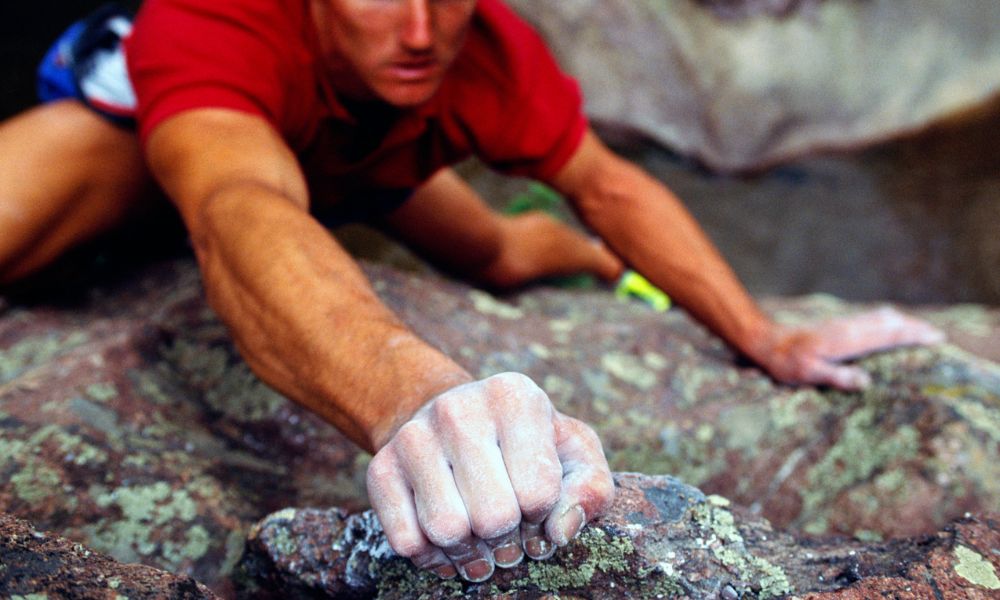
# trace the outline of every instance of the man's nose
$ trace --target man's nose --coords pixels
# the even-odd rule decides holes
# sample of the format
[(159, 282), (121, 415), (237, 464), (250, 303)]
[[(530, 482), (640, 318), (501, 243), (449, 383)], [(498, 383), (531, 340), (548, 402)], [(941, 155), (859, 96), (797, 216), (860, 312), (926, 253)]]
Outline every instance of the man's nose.
[(431, 0), (406, 0), (406, 15), (402, 35), (402, 43), (408, 50), (428, 50), (433, 44), (433, 25), (430, 4)]

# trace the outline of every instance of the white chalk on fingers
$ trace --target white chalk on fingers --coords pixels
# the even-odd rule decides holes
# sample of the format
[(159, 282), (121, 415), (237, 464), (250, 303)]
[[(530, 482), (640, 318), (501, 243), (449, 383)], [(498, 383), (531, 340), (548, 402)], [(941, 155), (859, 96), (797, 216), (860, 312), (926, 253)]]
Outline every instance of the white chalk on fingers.
[(547, 526), (546, 530), (551, 540), (558, 546), (565, 546), (579, 533), (586, 521), (586, 515), (582, 507), (578, 504), (574, 504), (560, 514), (549, 519), (554, 519), (552, 526)]

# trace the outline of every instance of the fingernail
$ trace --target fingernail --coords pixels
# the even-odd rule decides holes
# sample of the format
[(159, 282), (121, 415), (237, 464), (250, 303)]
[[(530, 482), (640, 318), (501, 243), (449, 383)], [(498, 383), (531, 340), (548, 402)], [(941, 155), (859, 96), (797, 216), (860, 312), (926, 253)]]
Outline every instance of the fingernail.
[(494, 560), (497, 566), (508, 568), (518, 564), (523, 559), (523, 553), (519, 545), (513, 543), (494, 549)]
[(583, 509), (580, 505), (573, 505), (560, 516), (557, 525), (557, 531), (565, 537), (561, 540), (553, 540), (559, 545), (565, 545), (576, 536), (584, 524), (585, 516)]
[(451, 579), (457, 576), (457, 572), (453, 565), (447, 564), (434, 569), (434, 573), (438, 576), (443, 579)]
[(525, 552), (532, 558), (538, 560), (548, 558), (555, 550), (555, 546), (548, 540), (541, 536), (531, 538), (525, 542)]
[(460, 567), (464, 578), (471, 582), (481, 582), (486, 580), (492, 575), (494, 568), (492, 563), (484, 559), (479, 559), (465, 564)]

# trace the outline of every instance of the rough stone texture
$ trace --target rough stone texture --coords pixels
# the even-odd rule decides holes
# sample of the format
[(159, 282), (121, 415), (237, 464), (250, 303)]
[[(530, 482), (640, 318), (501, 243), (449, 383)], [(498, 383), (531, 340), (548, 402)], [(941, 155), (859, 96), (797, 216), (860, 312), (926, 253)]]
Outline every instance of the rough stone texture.
[(70, 306), (10, 307), (0, 318), (0, 511), (9, 512), (127, 562), (140, 562), (190, 576), (225, 592), (227, 575), (240, 556), (248, 526), (268, 512), (294, 503), (363, 507), (363, 467), (366, 460), (339, 433), (260, 384), (236, 356), (223, 328), (202, 300), (198, 275), (192, 263), (165, 264), (130, 283), (95, 289), (86, 297), (67, 300)]
[(26, 522), (0, 513), (0, 597), (18, 600), (40, 600), (62, 598), (85, 600), (157, 599), (168, 600), (207, 600), (218, 598), (206, 588), (189, 577), (172, 575), (146, 566), (122, 564), (105, 555), (94, 552), (72, 541), (37, 531)]
[(774, 598), (794, 594), (814, 599), (891, 597), (987, 599), (1000, 595), (1000, 515), (967, 516), (935, 535), (876, 544), (844, 539), (814, 540), (777, 532), (765, 521), (730, 508), (728, 499), (710, 496), (671, 477), (616, 474), (617, 494), (612, 509), (547, 562), (527, 561), (512, 569), (498, 570), (491, 580), (479, 585), (440, 580), (410, 567), (409, 562), (394, 555), (370, 512), (349, 516), (337, 510), (287, 509), (268, 517), (253, 529), (243, 567), (254, 583), (255, 597), (266, 598), (269, 592), (281, 598), (329, 597), (374, 598), (538, 598), (552, 593), (562, 597), (607, 598)]
[[(639, 303), (618, 303), (605, 291), (576, 292), (539, 288), (505, 299), (434, 277), (367, 265), (376, 290), (418, 333), (480, 376), (516, 369), (536, 378), (560, 408), (593, 424), (602, 435), (613, 469), (675, 475), (709, 493), (719, 493), (784, 527), (815, 533), (844, 533), (866, 539), (931, 533), (965, 513), (996, 509), (1000, 492), (1000, 366), (955, 347), (897, 351), (865, 359), (876, 385), (863, 395), (776, 386), (677, 310), (658, 315)], [(56, 305), (13, 300), (0, 313), (0, 508), (126, 562), (139, 562), (198, 579), (225, 595), (249, 525), (284, 506), (342, 506), (352, 511), (365, 505), (363, 479), (367, 458), (330, 427), (261, 385), (236, 355), (223, 327), (204, 303), (193, 262), (180, 260), (151, 267), (123, 282), (100, 285)], [(977, 307), (925, 311), (969, 348), (995, 350), (1000, 311)], [(770, 304), (782, 319), (842, 314), (858, 309), (823, 296)]]
[(990, 0), (917, 2), (837, 0), (821, 2), (748, 2), (672, 0), (579, 0), (560, 2), (512, 0), (510, 4), (540, 28), (567, 69), (581, 80), (592, 119), (621, 129), (637, 130), (715, 169), (727, 171), (761, 168), (819, 148), (852, 147), (912, 130), (948, 113), (985, 101), (1000, 89), (1000, 5)]

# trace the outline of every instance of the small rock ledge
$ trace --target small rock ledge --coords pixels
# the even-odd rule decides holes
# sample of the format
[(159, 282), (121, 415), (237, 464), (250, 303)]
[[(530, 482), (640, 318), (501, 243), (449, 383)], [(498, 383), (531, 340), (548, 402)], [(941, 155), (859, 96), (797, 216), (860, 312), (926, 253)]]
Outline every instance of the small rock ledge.
[(499, 571), (483, 585), (441, 580), (412, 568), (407, 561), (393, 554), (371, 512), (349, 515), (339, 510), (287, 509), (267, 517), (252, 530), (241, 568), (251, 583), (246, 593), (261, 598), (377, 598), (381, 600), (412, 598), (536, 598), (557, 593), (559, 597), (604, 598), (780, 598), (793, 594), (814, 599), (892, 597), (990, 598), (1000, 590), (1000, 515), (964, 518), (935, 535), (874, 545), (847, 539), (818, 540), (775, 532), (765, 520), (750, 517), (719, 496), (708, 496), (672, 477), (622, 473), (616, 474), (617, 497), (611, 510), (547, 562), (527, 561), (512, 569)]

